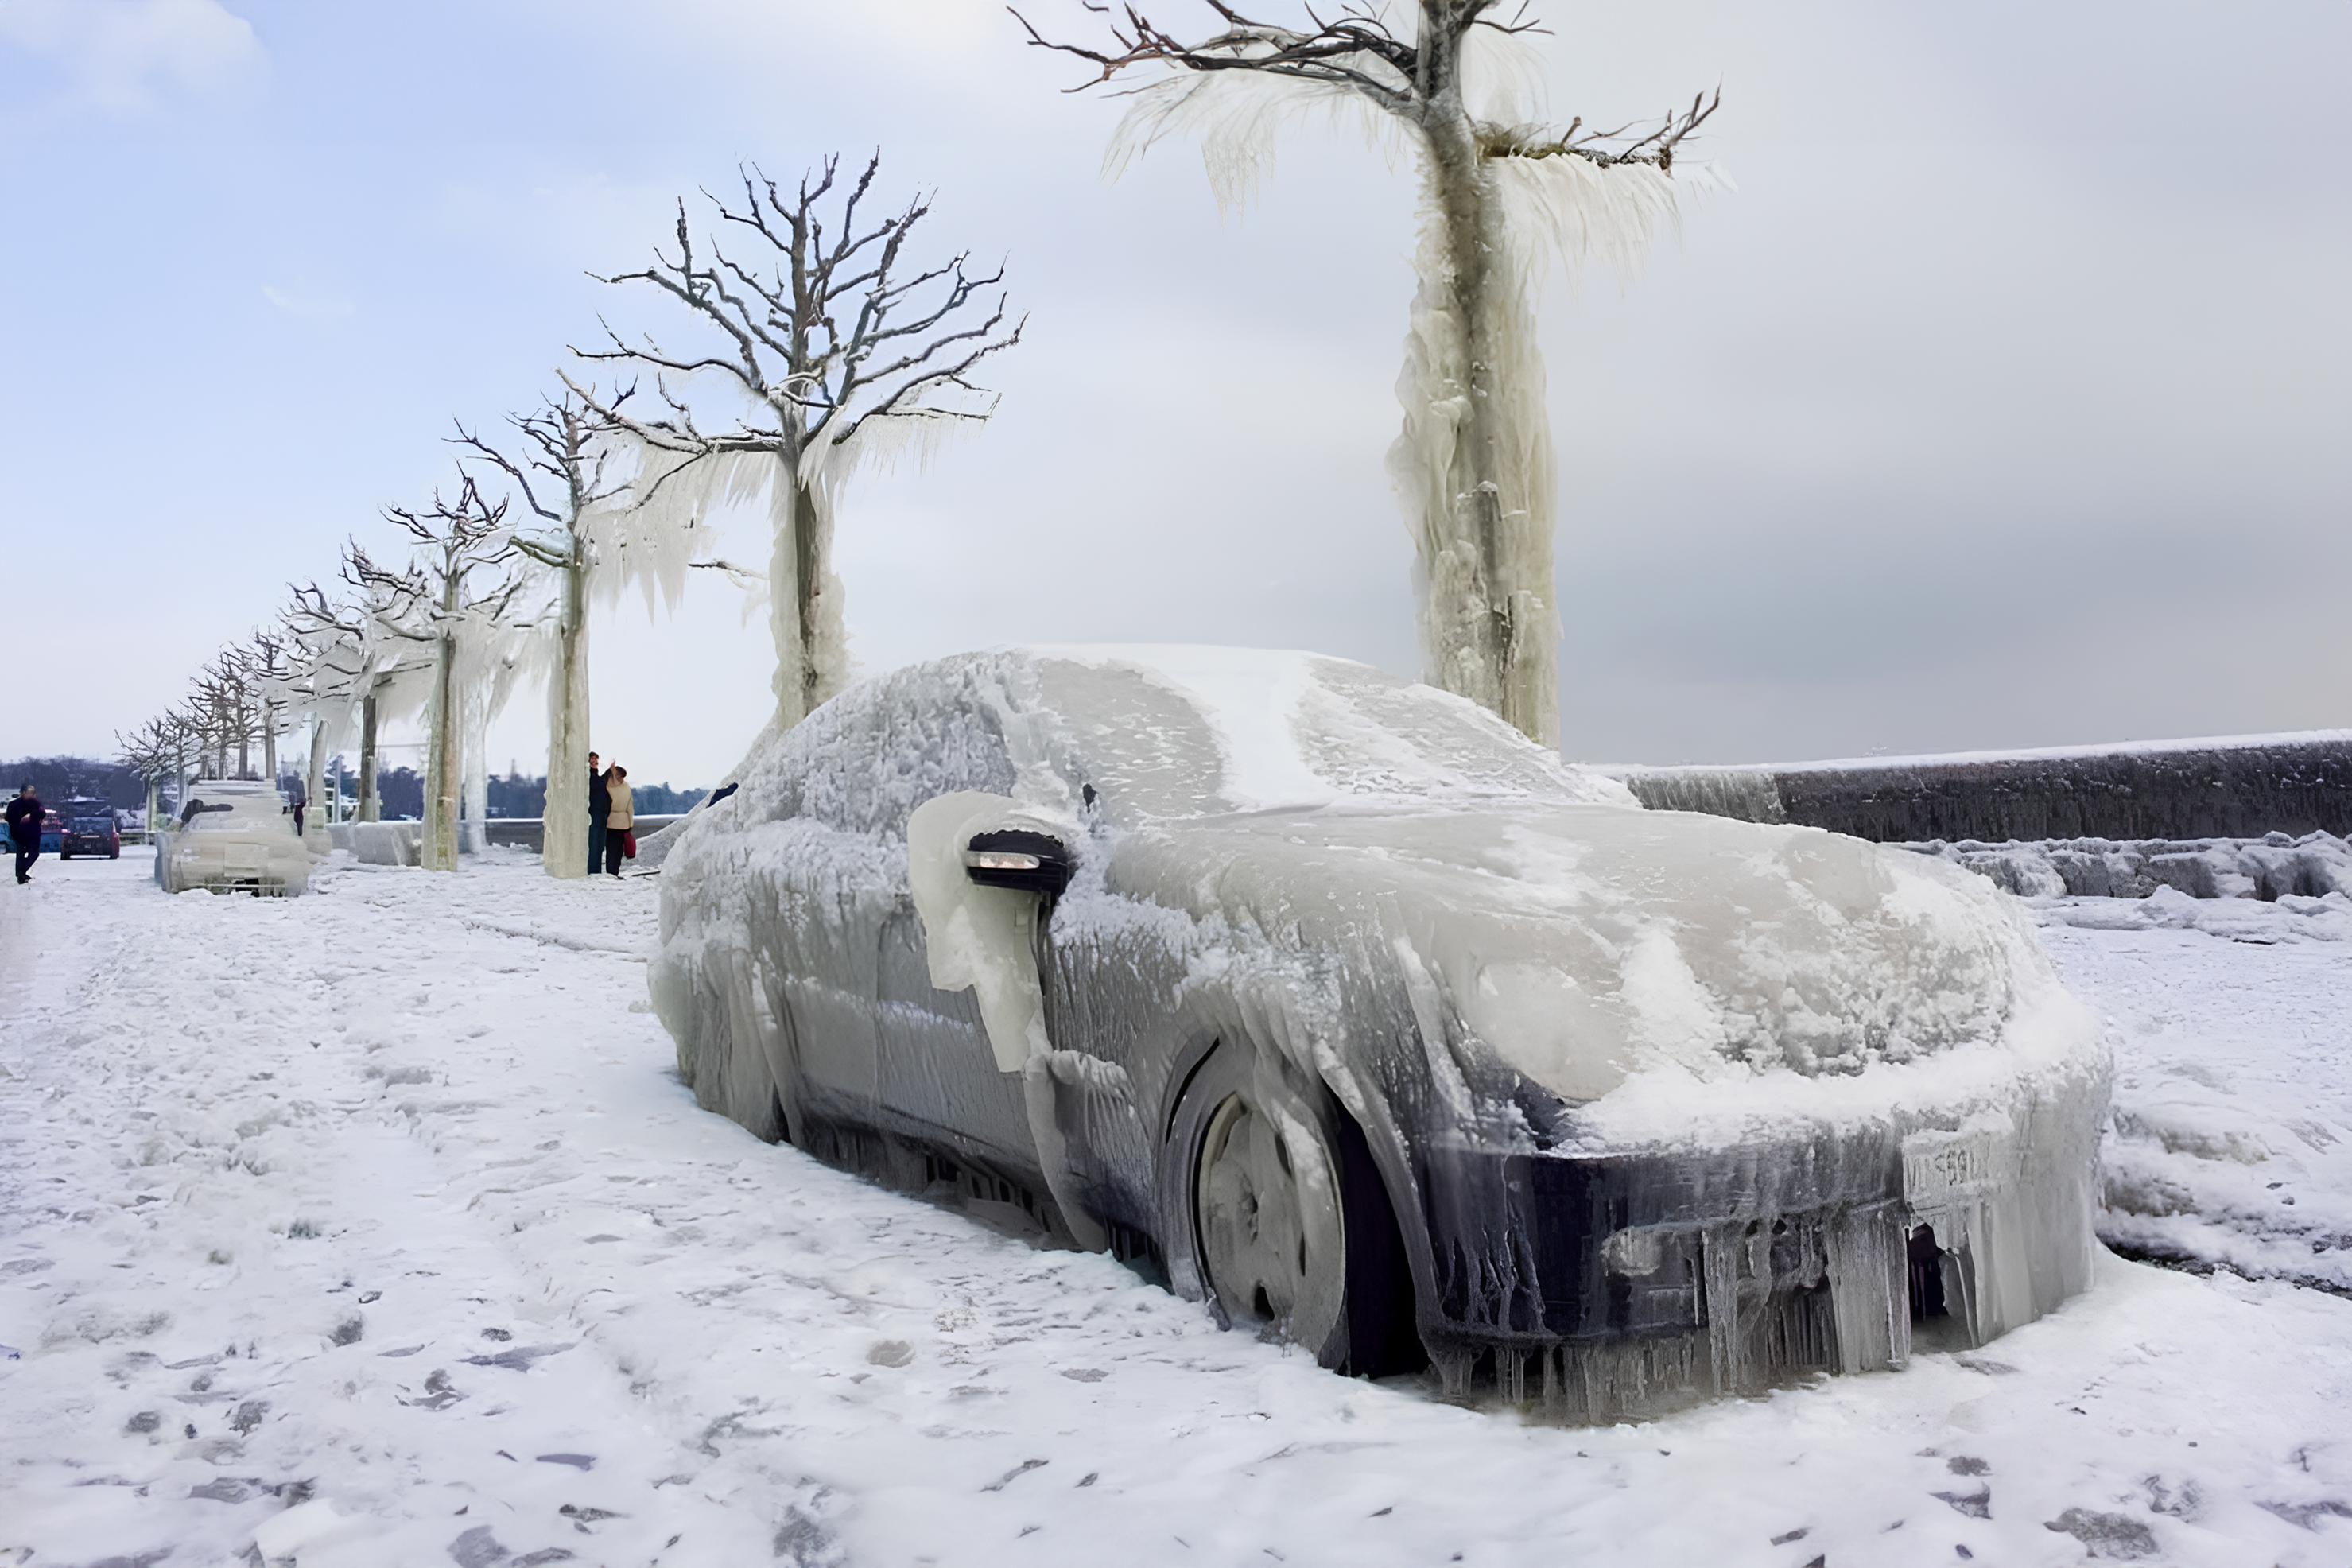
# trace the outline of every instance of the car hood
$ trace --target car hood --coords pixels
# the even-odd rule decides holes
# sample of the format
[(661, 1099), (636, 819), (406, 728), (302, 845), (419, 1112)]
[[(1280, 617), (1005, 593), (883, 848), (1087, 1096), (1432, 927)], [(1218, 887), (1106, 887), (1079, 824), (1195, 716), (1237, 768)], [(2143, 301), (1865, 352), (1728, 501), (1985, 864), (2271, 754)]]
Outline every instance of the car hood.
[(2000, 1038), (2025, 999), (2056, 993), (2054, 979), (2035, 942), (1991, 885), (1937, 861), (1818, 830), (1613, 805), (1519, 802), (1384, 810), (1370, 805), (1241, 815), (1159, 825), (1118, 837), (1104, 866), (1108, 889), (1185, 910), (1197, 920), (1255, 931), (1265, 944), (1297, 957), (1350, 951), (1395, 967), (1423, 1035), (1496, 1058), (1572, 1103), (1593, 1102), (1644, 1072), (1717, 1082), (1774, 1073), (1832, 1079)]

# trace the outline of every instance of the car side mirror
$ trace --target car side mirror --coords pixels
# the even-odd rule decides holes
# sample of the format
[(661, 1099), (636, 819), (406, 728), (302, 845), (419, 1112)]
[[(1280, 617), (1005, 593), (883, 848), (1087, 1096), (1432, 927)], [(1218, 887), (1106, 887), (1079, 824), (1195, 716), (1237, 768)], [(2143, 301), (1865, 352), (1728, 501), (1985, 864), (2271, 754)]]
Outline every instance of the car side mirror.
[(1050, 900), (1058, 899), (1071, 879), (1074, 871), (1068, 848), (1052, 835), (1023, 829), (1003, 829), (976, 834), (968, 843), (961, 858), (969, 879), (975, 884), (1036, 892)]

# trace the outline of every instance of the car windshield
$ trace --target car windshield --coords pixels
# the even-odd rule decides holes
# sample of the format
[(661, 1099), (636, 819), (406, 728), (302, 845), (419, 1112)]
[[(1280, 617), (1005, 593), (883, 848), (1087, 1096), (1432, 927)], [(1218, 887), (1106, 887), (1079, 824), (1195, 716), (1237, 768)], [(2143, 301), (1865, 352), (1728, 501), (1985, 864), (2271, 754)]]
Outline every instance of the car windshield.
[(1360, 665), (1311, 655), (1220, 648), (1115, 647), (1038, 649), (1041, 697), (1071, 728), (1075, 752), (1104, 795), (1146, 817), (1176, 817), (1223, 811), (1321, 805), (1349, 797), (1460, 798), (1523, 795), (1569, 799), (1590, 798), (1592, 787), (1550, 755), (1467, 702)]
[(207, 800), (200, 796), (193, 797), (182, 816), (185, 829), (201, 832), (236, 831), (250, 832), (277, 827), (283, 810), (274, 796), (243, 797)]
[(92, 816), (74, 818), (72, 826), (75, 832), (85, 834), (103, 834), (111, 830), (112, 825), (110, 818)]

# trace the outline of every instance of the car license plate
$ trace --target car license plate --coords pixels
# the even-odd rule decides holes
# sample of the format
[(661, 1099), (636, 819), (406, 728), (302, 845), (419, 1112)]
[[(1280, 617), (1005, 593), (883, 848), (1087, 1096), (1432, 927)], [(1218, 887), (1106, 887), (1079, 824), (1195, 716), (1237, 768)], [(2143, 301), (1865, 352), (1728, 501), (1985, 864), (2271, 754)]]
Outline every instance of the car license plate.
[(1916, 1209), (1937, 1207), (1954, 1199), (1979, 1194), (1995, 1185), (2007, 1167), (2009, 1138), (2007, 1128), (1978, 1127), (1951, 1131), (1921, 1131), (1903, 1140), (1906, 1202)]

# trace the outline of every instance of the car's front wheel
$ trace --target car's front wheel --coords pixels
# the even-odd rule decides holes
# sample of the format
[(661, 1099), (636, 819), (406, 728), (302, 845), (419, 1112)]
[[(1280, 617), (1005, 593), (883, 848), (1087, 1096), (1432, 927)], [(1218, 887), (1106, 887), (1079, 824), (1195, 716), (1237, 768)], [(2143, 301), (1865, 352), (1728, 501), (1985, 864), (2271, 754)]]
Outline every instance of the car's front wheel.
[(1229, 1316), (1275, 1326), (1292, 1341), (1321, 1353), (1343, 1327), (1347, 1274), (1346, 1239), (1334, 1161), (1320, 1135), (1290, 1107), (1238, 1089), (1224, 1096), (1209, 1116), (1194, 1175), (1193, 1209), (1202, 1268), (1211, 1292)]
[(1307, 1349), (1328, 1368), (1378, 1374), (1420, 1365), (1411, 1282), (1394, 1215), (1362, 1136), (1318, 1084), (1303, 1093), (1248, 1048), (1227, 1043), (1213, 1048), (1191, 1077), (1170, 1120), (1162, 1173), (1171, 1280), (1182, 1293), (1210, 1299), (1228, 1324), (1277, 1335)]

